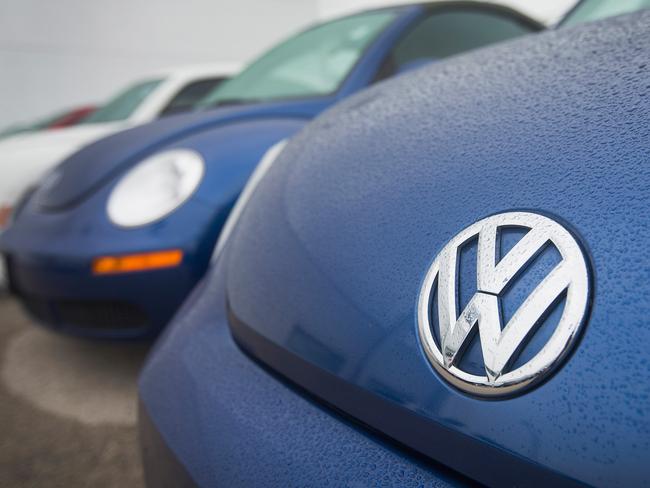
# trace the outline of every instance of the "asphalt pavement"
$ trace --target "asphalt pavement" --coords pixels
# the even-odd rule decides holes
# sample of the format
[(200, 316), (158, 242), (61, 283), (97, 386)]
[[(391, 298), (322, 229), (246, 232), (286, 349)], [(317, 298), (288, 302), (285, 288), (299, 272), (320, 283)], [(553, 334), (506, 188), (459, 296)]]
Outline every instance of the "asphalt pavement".
[(136, 378), (150, 344), (138, 343), (111, 343), (83, 340), (55, 334), (33, 323), (12, 298), (2, 295), (0, 299), (0, 487), (137, 487), (143, 486), (136, 426)]

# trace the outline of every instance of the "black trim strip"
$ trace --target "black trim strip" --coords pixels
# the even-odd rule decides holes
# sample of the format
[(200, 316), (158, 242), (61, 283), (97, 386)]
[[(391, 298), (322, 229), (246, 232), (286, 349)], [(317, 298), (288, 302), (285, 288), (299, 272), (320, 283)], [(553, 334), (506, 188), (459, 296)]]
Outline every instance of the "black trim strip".
[(267, 366), (287, 380), (328, 406), (342, 412), (356, 421), (402, 446), (413, 450), (429, 459), (447, 466), (461, 474), (489, 486), (544, 487), (548, 486), (563, 487), (584, 486), (582, 483), (511, 453), (477, 440), (419, 416), (313, 365), (269, 340), (237, 318), (228, 303), (228, 317), (232, 334), (236, 342), (246, 353)]

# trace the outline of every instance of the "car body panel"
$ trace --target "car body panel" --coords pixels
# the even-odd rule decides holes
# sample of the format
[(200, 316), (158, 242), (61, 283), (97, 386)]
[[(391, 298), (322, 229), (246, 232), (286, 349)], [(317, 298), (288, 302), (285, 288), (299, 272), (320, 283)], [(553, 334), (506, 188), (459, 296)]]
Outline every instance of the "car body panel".
[[(650, 449), (650, 418), (641, 406), (650, 398), (650, 330), (647, 326), (649, 286), (648, 261), (650, 181), (648, 56), (650, 11), (630, 15), (487, 48), (383, 84), (350, 99), (310, 124), (290, 143), (255, 191), (229, 241), (224, 263), (233, 334), (245, 350), (315, 396), (411, 448), (487, 484), (575, 484), (640, 486), (650, 479), (645, 453)], [(491, 401), (461, 393), (442, 379), (426, 360), (417, 335), (416, 304), (425, 273), (444, 244), (469, 225), (495, 213), (524, 209), (553, 216), (580, 237), (593, 269), (593, 304), (586, 331), (572, 356), (547, 381), (522, 394)], [(549, 269), (542, 264), (525, 275), (504, 301), (505, 310), (521, 302)], [(480, 348), (467, 353), (481, 365)], [(213, 306), (220, 311), (224, 297), (216, 295)], [(471, 281), (476, 269), (461, 270)]]
[(172, 477), (164, 479), (168, 486), (188, 486), (188, 476), (198, 486), (368, 486), (433, 487), (468, 486), (468, 481), (442, 466), (428, 464), (312, 401), (297, 394), (291, 386), (285, 384), (250, 360), (235, 344), (229, 332), (225, 306), (214, 307), (214, 297), (223, 296), (224, 281), (211, 280), (203, 290), (200, 284), (184, 306), (183, 319), (157, 343), (155, 354), (145, 367), (140, 383), (142, 402), (139, 422), (145, 445), (145, 474), (149, 486), (159, 486), (161, 472)]

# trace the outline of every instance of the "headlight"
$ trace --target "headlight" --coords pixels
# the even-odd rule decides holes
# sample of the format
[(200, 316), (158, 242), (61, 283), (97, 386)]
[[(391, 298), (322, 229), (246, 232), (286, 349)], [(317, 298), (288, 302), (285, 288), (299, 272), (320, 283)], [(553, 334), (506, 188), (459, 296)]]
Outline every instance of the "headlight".
[(186, 149), (173, 149), (156, 154), (144, 160), (126, 174), (113, 190), (108, 200), (107, 211), (109, 219), (116, 225), (123, 227), (136, 227), (152, 223), (166, 216), (182, 205), (193, 193), (201, 182), (205, 169), (203, 158), (194, 151)]
[(274, 162), (281, 153), (289, 139), (284, 139), (272, 146), (263, 156), (255, 169), (249, 178), (237, 201), (231, 211), (222, 229), (215, 247), (213, 253), (211, 261), (214, 262), (220, 254), (233, 231), (244, 209), (260, 182), (271, 167)]

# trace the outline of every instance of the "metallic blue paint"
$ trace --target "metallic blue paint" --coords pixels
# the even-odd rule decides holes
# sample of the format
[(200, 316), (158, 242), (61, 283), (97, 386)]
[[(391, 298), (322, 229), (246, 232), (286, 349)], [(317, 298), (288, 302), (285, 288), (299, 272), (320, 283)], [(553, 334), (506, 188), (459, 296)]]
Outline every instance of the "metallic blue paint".
[[(165, 331), (146, 367), (140, 386), (143, 402), (141, 416), (146, 416), (149, 431), (163, 426), (159, 434), (145, 433), (144, 438), (159, 437), (157, 444), (167, 445), (198, 486), (241, 486), (288, 487), (301, 486), (444, 487), (465, 485), (467, 481), (444, 466), (432, 464), (396, 447), (382, 437), (370, 434), (366, 430), (305, 397), (251, 360), (236, 345), (229, 331), (225, 307), (221, 306), (224, 295), (223, 274), (200, 284), (184, 305), (171, 331)], [(160, 457), (161, 447), (153, 449), (147, 441), (144, 451), (145, 474), (150, 486), (164, 473), (175, 472), (179, 478), (168, 480), (167, 486), (186, 486), (181, 470), (168, 468), (175, 461)]]
[[(645, 407), (650, 397), (650, 300), (648, 203), (650, 199), (650, 65), (648, 61), (650, 11), (543, 35), (484, 50), (410, 74), (357, 95), (315, 120), (292, 141), (259, 185), (217, 263), (159, 343), (141, 377), (140, 390), (144, 408), (179, 461), (200, 484), (252, 484), (257, 473), (267, 486), (380, 484), (405, 486), (464, 481), (441, 474), (439, 461), (472, 478), (493, 485), (560, 485), (639, 486), (649, 483), (650, 419)], [(595, 285), (591, 318), (576, 351), (548, 381), (517, 397), (489, 401), (468, 396), (448, 385), (429, 365), (417, 341), (415, 305), (423, 277), (438, 251), (460, 230), (488, 214), (522, 208), (558, 215), (581, 237), (591, 258)], [(431, 459), (430, 464), (342, 422), (328, 405)], [(527, 279), (532, 280), (554, 256), (548, 255)], [(226, 322), (238, 343), (250, 356), (240, 353), (226, 330)], [(510, 297), (514, 303), (527, 293), (525, 286)]]

